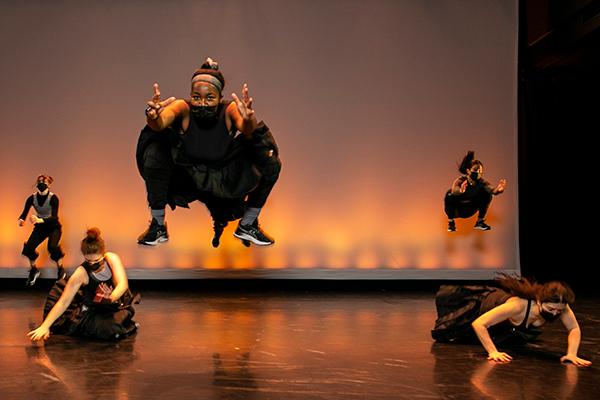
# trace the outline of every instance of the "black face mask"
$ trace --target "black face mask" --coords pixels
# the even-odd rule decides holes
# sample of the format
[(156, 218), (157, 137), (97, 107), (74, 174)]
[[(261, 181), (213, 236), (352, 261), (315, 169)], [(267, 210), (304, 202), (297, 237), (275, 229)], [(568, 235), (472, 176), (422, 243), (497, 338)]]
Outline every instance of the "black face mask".
[(86, 261), (83, 263), (85, 268), (93, 272), (95, 272), (97, 271), (103, 266), (104, 262), (104, 257), (102, 260), (94, 262)]
[(478, 180), (480, 176), (479, 172), (470, 172), (470, 177), (473, 181), (477, 181)]
[(42, 182), (38, 182), (36, 186), (39, 191), (41, 192), (45, 191), (48, 187), (46, 183)]
[(552, 322), (556, 320), (561, 317), (561, 313), (560, 312), (556, 314), (555, 315), (547, 311), (540, 307), (540, 316), (547, 322)]
[(217, 112), (218, 106), (198, 106), (192, 105), (190, 108), (192, 114), (195, 119), (199, 121), (212, 121), (216, 120), (217, 116)]

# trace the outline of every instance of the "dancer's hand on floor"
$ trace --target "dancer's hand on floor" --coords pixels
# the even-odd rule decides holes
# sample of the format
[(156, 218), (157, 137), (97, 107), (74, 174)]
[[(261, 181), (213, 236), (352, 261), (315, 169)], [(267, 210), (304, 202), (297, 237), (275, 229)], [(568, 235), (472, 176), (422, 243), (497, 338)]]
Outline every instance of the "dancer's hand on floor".
[(509, 354), (502, 352), (497, 351), (495, 352), (490, 352), (488, 356), (488, 360), (491, 360), (495, 362), (505, 363), (509, 362), (513, 359), (512, 358)]
[(46, 328), (42, 326), (39, 327), (33, 330), (28, 333), (27, 334), (31, 341), (46, 340), (49, 338), (50, 334), (49, 329)]
[(561, 363), (569, 362), (579, 367), (585, 367), (589, 366), (593, 363), (592, 362), (581, 358), (575, 355), (570, 355), (568, 354), (560, 358)]

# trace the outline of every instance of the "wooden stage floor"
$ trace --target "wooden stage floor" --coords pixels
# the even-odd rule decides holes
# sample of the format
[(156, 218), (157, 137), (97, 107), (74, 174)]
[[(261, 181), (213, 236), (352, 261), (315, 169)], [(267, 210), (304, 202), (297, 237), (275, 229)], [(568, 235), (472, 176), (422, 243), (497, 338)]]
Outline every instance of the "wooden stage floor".
[(0, 399), (20, 399), (315, 399), (597, 399), (600, 392), (600, 311), (597, 298), (579, 298), (574, 308), (584, 334), (580, 354), (595, 363), (585, 370), (557, 361), (566, 347), (566, 333), (560, 324), (546, 326), (539, 342), (522, 349), (508, 351), (515, 358), (511, 364), (499, 365), (487, 361), (482, 346), (434, 344), (429, 333), (436, 316), (432, 291), (386, 291), (329, 293), (305, 291), (203, 291), (204, 282), (195, 290), (141, 290), (142, 303), (138, 305), (135, 319), (141, 326), (137, 336), (115, 343), (92, 342), (75, 338), (54, 336), (43, 346), (33, 346), (25, 336), (31, 325), (40, 323), (45, 291), (38, 289), (31, 291), (11, 289), (0, 291), (0, 320), (3, 326), (0, 342)]

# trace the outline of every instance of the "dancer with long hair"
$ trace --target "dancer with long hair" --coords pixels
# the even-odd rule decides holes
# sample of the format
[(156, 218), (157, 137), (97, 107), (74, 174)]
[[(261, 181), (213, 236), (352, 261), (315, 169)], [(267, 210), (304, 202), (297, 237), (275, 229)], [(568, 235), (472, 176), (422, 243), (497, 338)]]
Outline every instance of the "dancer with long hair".
[(578, 366), (588, 366), (592, 363), (578, 356), (578, 351), (581, 340), (581, 330), (571, 307), (575, 299), (574, 293), (566, 283), (555, 281), (539, 284), (531, 280), (501, 274), (494, 286), (477, 286), (445, 285), (441, 286), (435, 298), (438, 317), (431, 333), (435, 340), (441, 342), (480, 342), (488, 353), (488, 359), (498, 362), (508, 362), (513, 359), (510, 355), (498, 349), (497, 345), (516, 345), (535, 340), (541, 332), (539, 327), (559, 319), (568, 331), (567, 352), (560, 358), (561, 362), (570, 362)]

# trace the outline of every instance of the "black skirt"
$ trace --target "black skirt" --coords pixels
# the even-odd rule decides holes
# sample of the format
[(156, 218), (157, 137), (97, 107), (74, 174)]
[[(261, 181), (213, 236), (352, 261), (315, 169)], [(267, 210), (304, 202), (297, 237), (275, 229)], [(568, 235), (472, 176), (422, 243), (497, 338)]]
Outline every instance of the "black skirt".
[[(129, 289), (118, 302), (108, 305), (85, 305), (82, 289), (78, 291), (68, 308), (53, 324), (49, 330), (54, 334), (88, 337), (103, 340), (118, 340), (133, 335), (138, 328), (133, 318), (135, 311), (133, 304), (139, 303), (140, 295), (133, 296)], [(63, 279), (57, 281), (50, 291), (44, 306), (43, 318), (45, 319), (64, 291), (67, 281)]]
[[(512, 295), (499, 288), (491, 286), (480, 286), (442, 285), (437, 293), (435, 299), (438, 316), (434, 328), (431, 332), (433, 338), (439, 342), (456, 342), (477, 343), (478, 339), (471, 325), (477, 318), (492, 309), (506, 302)], [(522, 344), (534, 340), (540, 333), (536, 328), (525, 328), (524, 324), (516, 326), (508, 321), (504, 321), (487, 329), (494, 343), (515, 344)]]

